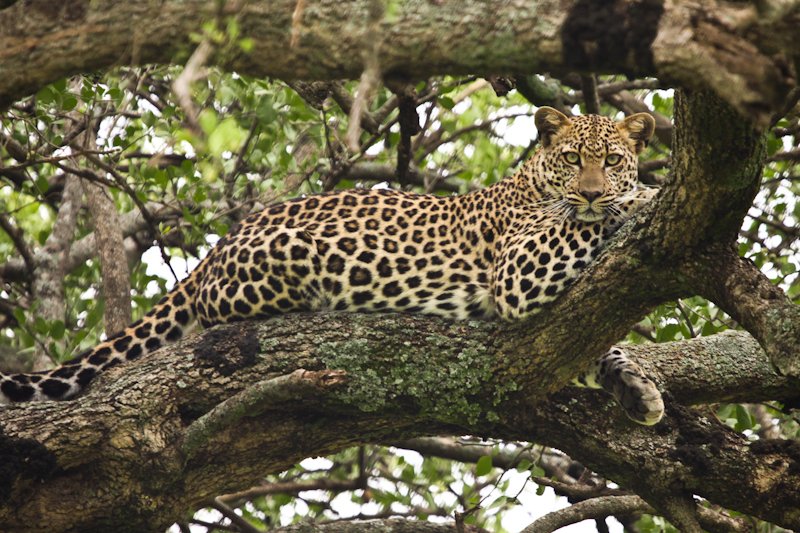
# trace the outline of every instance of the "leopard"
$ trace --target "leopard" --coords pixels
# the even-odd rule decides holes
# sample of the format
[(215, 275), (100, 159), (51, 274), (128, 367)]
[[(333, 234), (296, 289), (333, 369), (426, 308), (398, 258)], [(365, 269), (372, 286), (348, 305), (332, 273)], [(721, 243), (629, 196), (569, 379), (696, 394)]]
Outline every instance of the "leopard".
[[(638, 158), (654, 132), (655, 122), (648, 113), (632, 114), (619, 121), (595, 114), (569, 116), (551, 107), (539, 107), (533, 117), (538, 133), (538, 149), (515, 173), (487, 187), (459, 195), (443, 196), (380, 188), (343, 190), (294, 198), (249, 215), (240, 226), (221, 238), (192, 272), (137, 321), (57, 368), (37, 373), (0, 374), (0, 403), (71, 399), (85, 389), (98, 374), (112, 366), (137, 359), (183, 337), (195, 322), (206, 328), (239, 320), (269, 318), (289, 313), (335, 311), (416, 313), (460, 320), (475, 319), (524, 320), (552, 303), (596, 256), (621, 225), (650, 200), (658, 191), (638, 183)], [(609, 391), (632, 421), (649, 426), (661, 421), (665, 406), (658, 387), (620, 346), (612, 347), (572, 384)]]

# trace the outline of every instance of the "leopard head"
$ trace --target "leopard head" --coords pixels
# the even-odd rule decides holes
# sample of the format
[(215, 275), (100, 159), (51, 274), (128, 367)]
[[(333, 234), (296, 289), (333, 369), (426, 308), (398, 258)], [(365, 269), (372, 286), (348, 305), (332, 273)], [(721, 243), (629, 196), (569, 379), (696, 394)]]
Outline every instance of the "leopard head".
[(596, 222), (604, 219), (614, 208), (615, 201), (635, 188), (638, 180), (637, 165), (638, 155), (644, 148), (654, 132), (655, 121), (649, 114), (643, 113), (634, 114), (619, 122), (597, 115), (584, 115), (570, 118), (553, 108), (543, 106), (535, 113), (535, 123), (539, 132), (541, 147), (537, 155), (534, 187), (541, 192), (545, 200), (559, 206), (576, 219), (583, 222)]

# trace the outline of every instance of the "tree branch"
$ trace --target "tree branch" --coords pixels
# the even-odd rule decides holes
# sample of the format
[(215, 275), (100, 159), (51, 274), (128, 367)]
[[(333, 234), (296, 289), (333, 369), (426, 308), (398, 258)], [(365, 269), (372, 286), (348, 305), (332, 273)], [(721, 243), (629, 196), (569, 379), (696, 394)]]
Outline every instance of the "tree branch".
[(32, 253), (25, 240), (22, 232), (19, 228), (12, 224), (5, 212), (0, 212), (0, 227), (10, 238), (21, 257), (28, 275), (32, 275), (34, 271), (35, 267), (34, 259)]
[[(376, 35), (386, 35), (373, 54), (384, 74), (422, 79), (432, 75), (466, 73), (486, 76), (502, 72), (525, 75), (533, 71), (616, 71), (671, 80), (688, 87), (707, 86), (759, 126), (768, 126), (774, 112), (781, 109), (794, 82), (791, 66), (800, 53), (795, 45), (797, 9), (775, 9), (786, 16), (763, 16), (764, 6), (719, 2), (661, 4), (628, 0), (595, 6), (576, 1), (543, 0), (523, 11), (514, 4), (493, 4), (491, 17), (486, 17), (486, 2), (475, 0), (460, 2), (456, 10), (436, 2), (407, 2), (395, 13), (377, 20), (378, 32), (364, 32), (370, 25), (370, 0), (359, 0), (343, 11), (338, 0), (316, 2), (313, 14), (293, 23), (296, 0), (275, 0), (268, 3), (249, 3), (223, 6), (221, 15), (238, 13), (243, 35), (254, 38), (253, 52), (231, 57), (225, 66), (250, 75), (288, 79), (357, 79), (364, 67), (362, 51), (373, 48)], [(198, 0), (162, 2), (157, 10), (137, 2), (72, 2), (54, 7), (46, 0), (18, 2), (0, 11), (0, 70), (8, 74), (0, 80), (0, 106), (4, 106), (54, 80), (77, 73), (126, 64), (169, 62), (207, 21), (220, 16), (218, 5)]]
[[(796, 396), (798, 383), (773, 372), (763, 351), (735, 349), (747, 340), (743, 333), (733, 333), (681, 343), (641, 345), (634, 349), (674, 397), (668, 420), (654, 429), (633, 427), (599, 392), (573, 390), (543, 399), (540, 384), (551, 380), (546, 366), (521, 364), (532, 359), (528, 350), (512, 353), (501, 351), (493, 340), (510, 335), (509, 327), (493, 323), (462, 323), (414, 315), (289, 315), (277, 321), (245, 323), (213, 328), (100, 378), (87, 394), (73, 401), (22, 405), (0, 411), (5, 478), (17, 480), (0, 509), (0, 519), (10, 530), (43, 531), (79, 529), (110, 520), (107, 505), (124, 497), (135, 515), (117, 517), (131, 530), (156, 530), (167, 526), (187, 509), (222, 491), (243, 490), (266, 473), (277, 473), (307, 456), (326, 454), (360, 442), (387, 442), (424, 434), (491, 433), (498, 438), (531, 439), (560, 448), (592, 468), (636, 490), (647, 480), (669, 484), (680, 483), (685, 489), (727, 506), (792, 528), (800, 525), (790, 510), (800, 508), (800, 483), (791, 446), (755, 449), (744, 438), (673, 403), (708, 400), (703, 382), (690, 387), (691, 376), (711, 375), (717, 390), (737, 391), (740, 399), (753, 401), (766, 396), (777, 399)], [(217, 405), (263, 381), (265, 376), (287, 376), (300, 369), (345, 370), (349, 379), (346, 389), (324, 388), (281, 402), (268, 400), (265, 412), (217, 426), (188, 456), (182, 451), (193, 424)], [(748, 379), (765, 387), (745, 389), (738, 370), (724, 383), (726, 369), (752, 369)], [(163, 491), (163, 486), (181, 479), (182, 491)], [(504, 373), (503, 368), (525, 368), (526, 375)], [(546, 313), (542, 318), (550, 329), (558, 319)], [(46, 518), (40, 514), (42, 504), (53, 511)], [(763, 472), (776, 472), (764, 480)]]
[[(604, 496), (583, 501), (574, 504), (569, 507), (550, 513), (537, 520), (521, 532), (524, 533), (550, 533), (568, 525), (590, 519), (601, 519), (609, 516), (639, 513), (648, 513), (652, 514), (656, 512), (650, 505), (638, 496), (630, 495)], [(751, 531), (751, 527), (741, 520), (720, 514), (699, 505), (697, 508), (698, 518), (705, 530), (713, 532), (730, 533)]]
[(292, 400), (299, 401), (310, 395), (321, 392), (317, 389), (322, 389), (343, 384), (345, 380), (345, 374), (339, 371), (311, 372), (299, 369), (288, 375), (271, 378), (250, 386), (241, 392), (216, 405), (213, 409), (190, 424), (186, 429), (181, 452), (190, 460), (198, 448), (207, 443), (208, 439), (222, 430), (238, 422), (245, 416), (255, 416), (280, 403)]
[(346, 520), (338, 522), (325, 524), (299, 524), (276, 529), (274, 533), (487, 533), (484, 529), (466, 524), (461, 530), (454, 524), (439, 524), (421, 521), (393, 518), (391, 519), (365, 520)]
[[(95, 231), (96, 253), (100, 259), (100, 266), (102, 281), (102, 290), (105, 302), (104, 311), (105, 333), (112, 334), (120, 331), (131, 322), (130, 272), (125, 254), (124, 237), (120, 230), (120, 216), (108, 190), (98, 183), (88, 181), (82, 181), (82, 187)], [(79, 151), (97, 151), (96, 140), (96, 130), (98, 123), (97, 110), (91, 105), (85, 117), (73, 109), (70, 113), (70, 117), (75, 124), (86, 123), (81, 128), (82, 132), (70, 146)], [(72, 83), (73, 90), (78, 93), (84, 80), (80, 78)], [(79, 162), (76, 156), (69, 162), (78, 168)], [(66, 274), (66, 270), (62, 270), (61, 274)]]
[(726, 247), (720, 250), (712, 248), (696, 262), (691, 262), (697, 268), (691, 272), (687, 265), (686, 273), (695, 284), (698, 293), (718, 303), (721, 308), (755, 336), (768, 353), (772, 363), (781, 373), (800, 378), (800, 306), (796, 305), (750, 261), (739, 257), (733, 249)]

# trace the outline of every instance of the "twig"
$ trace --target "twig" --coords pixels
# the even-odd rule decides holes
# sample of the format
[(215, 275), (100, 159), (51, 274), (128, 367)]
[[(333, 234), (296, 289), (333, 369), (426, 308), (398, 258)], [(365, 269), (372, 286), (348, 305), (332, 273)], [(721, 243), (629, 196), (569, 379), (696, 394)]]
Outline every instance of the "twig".
[[(352, 118), (353, 107), (355, 102), (353, 98), (341, 83), (336, 82), (331, 84), (330, 89), (330, 94), (332, 99), (342, 110), (346, 114)], [(374, 116), (365, 109), (361, 110), (360, 126), (369, 133), (374, 134), (378, 132), (382, 118)], [(379, 111), (385, 113), (384, 119), (397, 105), (397, 101), (395, 97), (392, 109), (386, 108), (386, 103)], [(357, 91), (361, 91), (360, 85)]]
[(676, 306), (680, 313), (684, 319), (687, 327), (689, 331), (691, 339), (697, 336), (695, 332), (690, 318), (686, 310), (679, 299), (676, 302)]
[(12, 224), (7, 217), (5, 212), (0, 212), (0, 227), (8, 234), (22, 258), (29, 273), (32, 274), (35, 268), (35, 264), (32, 252), (25, 241), (21, 230)]
[(368, 55), (366, 65), (359, 82), (357, 93), (350, 111), (348, 126), (345, 139), (346, 145), (351, 152), (358, 152), (360, 148), (359, 137), (362, 119), (366, 110), (373, 91), (377, 84), (380, 77), (380, 69), (376, 53)]
[[(52, 156), (35, 159), (29, 159), (25, 162), (20, 164), (3, 167), (3, 172), (10, 171), (21, 170), (28, 167), (37, 166), (45, 164), (50, 164), (57, 165), (60, 161), (70, 160), (78, 156), (91, 154), (96, 155), (111, 155), (117, 153), (119, 150), (115, 148), (111, 150), (88, 150), (76, 148), (69, 154), (61, 156)], [(65, 140), (64, 146), (67, 145)]]
[(770, 161), (800, 161), (800, 148), (795, 148), (795, 149), (784, 151), (778, 152), (774, 154), (767, 159)]
[[(658, 514), (656, 510), (639, 496), (633, 495), (604, 496), (583, 501), (566, 508), (552, 512), (538, 519), (520, 533), (550, 533), (568, 525), (589, 519), (599, 519), (614, 515), (623, 515), (637, 513)], [(751, 531), (751, 527), (742, 519), (735, 518), (701, 505), (697, 505), (691, 500), (682, 501), (682, 507), (687, 512), (681, 512), (683, 524), (675, 524), (682, 531), (700, 531), (705, 530), (713, 532), (735, 533)]]
[(584, 102), (587, 114), (599, 114), (600, 110), (600, 104), (597, 85), (597, 80), (594, 74), (581, 75), (581, 82)]
[(10, 156), (18, 162), (23, 163), (27, 160), (28, 155), (27, 150), (14, 139), (10, 136), (0, 131), (0, 146), (4, 147)]
[(356, 153), (360, 150), (359, 136), (362, 118), (369, 104), (372, 94), (380, 79), (381, 75), (379, 57), (379, 51), (383, 41), (380, 30), (380, 21), (382, 20), (385, 8), (381, 0), (372, 0), (369, 4), (369, 19), (364, 32), (365, 42), (369, 42), (366, 37), (372, 39), (372, 45), (363, 52), (364, 69), (361, 76), (354, 101), (350, 111), (348, 127), (345, 138), (345, 144), (351, 152)]
[(240, 529), (239, 530), (245, 533), (263, 533), (262, 530), (255, 527), (242, 517), (237, 514), (234, 510), (224, 503), (219, 498), (215, 498), (209, 502), (209, 506), (212, 507), (221, 513)]
[[(357, 163), (342, 173), (342, 177), (348, 179), (355, 181), (380, 182), (394, 180), (396, 176), (394, 168), (388, 165), (384, 165), (380, 163)], [(452, 192), (461, 192), (462, 185), (456, 180), (443, 179), (437, 174), (420, 169), (414, 166), (410, 166), (406, 177), (409, 184), (418, 187), (427, 187), (428, 182), (435, 182), (433, 190)], [(467, 190), (474, 189), (468, 183)]]
[(638, 496), (632, 495), (624, 496), (605, 496), (583, 501), (557, 511), (552, 512), (540, 518), (524, 529), (520, 533), (550, 533), (568, 525), (589, 519), (596, 519), (619, 514), (644, 513), (656, 513), (652, 507)]
[(187, 122), (191, 130), (197, 134), (201, 134), (201, 129), (197, 120), (198, 112), (191, 95), (191, 84), (205, 76), (205, 69), (203, 68), (214, 48), (209, 39), (205, 37), (193, 52), (180, 75), (173, 82), (172, 87), (177, 97), (179, 105), (183, 110), (186, 116)]
[[(611, 82), (597, 85), (597, 92), (599, 97), (605, 97), (623, 91), (642, 89), (658, 89), (665, 86), (660, 80), (654, 79), (639, 79), (637, 80), (631, 80), (616, 82)], [(578, 103), (584, 99), (584, 92), (579, 90), (566, 95), (565, 99), (567, 103), (574, 104)]]
[(777, 112), (775, 114), (770, 124), (770, 127), (774, 127), (778, 121), (791, 111), (800, 100), (800, 87), (794, 87), (789, 93), (781, 109)]
[(452, 439), (436, 437), (409, 439), (391, 444), (394, 446), (417, 451), (425, 455), (430, 455), (465, 462), (475, 463), (483, 456), (491, 455), (493, 466), (507, 470), (515, 467), (523, 461), (539, 465), (548, 476), (557, 478), (568, 483), (574, 483), (575, 479), (570, 476), (566, 472), (572, 462), (568, 457), (540, 447), (534, 450), (510, 451), (502, 451), (494, 454), (491, 446), (476, 444), (465, 444)]
[(779, 128), (777, 127), (773, 128), (772, 132), (776, 137), (780, 137), (792, 135), (797, 135), (800, 131), (800, 121), (796, 121), (785, 128), (783, 127)]
[(310, 106), (315, 109), (320, 110), (324, 109), (324, 102), (332, 92), (332, 87), (340, 82), (326, 81), (315, 81), (311, 82), (296, 80), (290, 80), (284, 82), (287, 86), (293, 90)]
[(139, 209), (144, 219), (150, 226), (152, 232), (158, 244), (162, 259), (172, 274), (175, 281), (179, 279), (171, 265), (170, 258), (166, 251), (166, 245), (160, 232), (157, 227), (155, 219), (149, 211), (144, 203), (130, 186), (125, 178), (115, 168), (101, 160), (101, 159), (90, 154), (86, 154), (85, 158), (112, 176), (117, 187), (121, 188), (131, 199)]
[[(94, 256), (96, 244), (96, 236), (93, 232), (72, 244), (69, 254), (64, 263), (64, 271), (68, 272), (80, 265), (90, 258)], [(143, 219), (140, 212), (136, 210), (125, 213), (121, 218), (121, 231), (125, 237), (129, 237), (143, 230), (147, 229), (148, 225)], [(9, 281), (22, 281), (26, 279), (26, 271), (24, 262), (16, 259), (11, 259), (4, 264), (0, 266), (0, 278)], [(160, 206), (154, 202), (150, 202), (146, 205), (157, 221), (162, 221), (172, 219), (182, 214), (182, 209)]]
[(780, 222), (775, 221), (767, 218), (763, 216), (755, 216), (753, 219), (776, 230), (788, 236), (795, 238), (800, 238), (800, 227), (794, 227), (788, 226)]
[(201, 520), (194, 518), (189, 523), (205, 527), (209, 531), (219, 530), (224, 531), (229, 531), (233, 532), (240, 533), (240, 529), (233, 525), (228, 525), (220, 523), (214, 523)]
[(407, 84), (398, 94), (399, 105), (400, 141), (397, 150), (397, 156), (396, 173), (399, 186), (404, 187), (407, 183), (407, 179), (409, 172), (409, 165), (411, 161), (412, 137), (420, 132), (419, 117), (416, 108), (416, 94), (413, 86)]
[(358, 478), (346, 480), (340, 480), (325, 478), (296, 482), (285, 482), (281, 481), (259, 485), (246, 490), (218, 496), (217, 499), (228, 504), (235, 505), (239, 502), (252, 500), (259, 497), (275, 494), (289, 494), (296, 495), (301, 492), (317, 490), (340, 492), (352, 490), (365, 489), (367, 485), (367, 476), (359, 476)]
[(478, 79), (473, 81), (462, 91), (456, 95), (452, 99), (455, 105), (465, 100), (473, 94), (478, 91), (490, 86), (489, 82), (485, 79)]
[(519, 112), (502, 115), (499, 115), (486, 120), (480, 121), (469, 125), (455, 131), (446, 138), (442, 138), (445, 131), (442, 127), (426, 138), (423, 144), (424, 150), (422, 154), (418, 155), (416, 159), (418, 163), (428, 156), (441, 146), (448, 143), (453, 142), (458, 138), (468, 133), (476, 131), (487, 130), (494, 134), (493, 130), (491, 129), (494, 124), (503, 120), (513, 120), (520, 117), (530, 117), (533, 112)]
[(305, 0), (296, 0), (295, 8), (292, 15), (291, 30), (290, 47), (295, 48), (299, 42), (302, 25), (302, 19), (305, 8)]
[(537, 484), (553, 488), (557, 493), (581, 500), (591, 499), (602, 496), (615, 496), (630, 495), (629, 491), (625, 491), (618, 489), (613, 489), (603, 484), (593, 485), (583, 482), (569, 483), (542, 477), (534, 477), (532, 480)]

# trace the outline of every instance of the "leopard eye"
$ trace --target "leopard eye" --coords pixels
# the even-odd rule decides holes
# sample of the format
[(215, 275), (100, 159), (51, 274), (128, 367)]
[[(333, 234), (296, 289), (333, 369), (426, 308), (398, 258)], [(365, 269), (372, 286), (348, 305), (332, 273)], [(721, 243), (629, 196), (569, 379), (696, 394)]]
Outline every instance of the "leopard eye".
[(613, 166), (617, 164), (621, 161), (622, 157), (618, 154), (610, 154), (606, 157), (605, 162), (607, 166)]
[(570, 164), (575, 165), (579, 164), (580, 160), (580, 157), (578, 153), (574, 152), (566, 152), (563, 154), (566, 161), (566, 162)]

